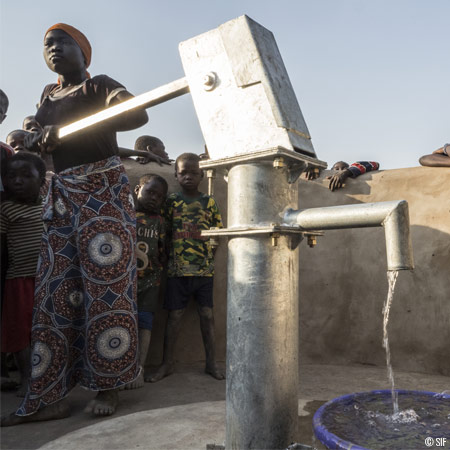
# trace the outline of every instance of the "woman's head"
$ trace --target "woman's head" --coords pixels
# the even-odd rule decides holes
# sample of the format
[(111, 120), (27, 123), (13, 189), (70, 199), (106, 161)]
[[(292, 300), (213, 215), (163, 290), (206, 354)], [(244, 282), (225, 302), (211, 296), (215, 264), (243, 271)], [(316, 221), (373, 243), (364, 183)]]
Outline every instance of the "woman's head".
[(48, 67), (53, 71), (61, 75), (80, 72), (85, 73), (89, 76), (86, 69), (90, 64), (92, 51), (91, 46), (85, 35), (75, 28), (69, 25), (62, 23), (58, 23), (49, 28), (46, 33), (44, 39), (44, 57)]

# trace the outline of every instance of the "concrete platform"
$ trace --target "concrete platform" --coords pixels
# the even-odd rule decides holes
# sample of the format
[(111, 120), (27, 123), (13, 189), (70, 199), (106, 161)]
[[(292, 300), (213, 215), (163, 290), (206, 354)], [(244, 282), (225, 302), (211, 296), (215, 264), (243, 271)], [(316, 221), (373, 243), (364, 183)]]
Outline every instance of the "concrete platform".
[[(71, 417), (57, 421), (25, 424), (1, 430), (1, 449), (90, 450), (125, 449), (206, 449), (207, 444), (223, 444), (225, 436), (225, 382), (215, 380), (203, 373), (201, 364), (179, 366), (176, 373), (156, 384), (147, 384), (142, 389), (121, 392), (121, 402), (115, 417), (98, 419), (83, 412), (84, 405), (96, 394), (79, 388), (74, 389), (68, 399), (73, 411)], [(389, 388), (385, 367), (361, 366), (306, 365), (301, 367), (299, 392), (299, 442), (322, 449), (321, 444), (314, 441), (311, 423), (313, 414), (324, 402), (341, 395), (354, 392)], [(440, 392), (450, 388), (450, 377), (407, 372), (395, 372), (396, 388), (426, 390)], [(21, 402), (13, 393), (2, 393), (2, 414), (12, 411)]]

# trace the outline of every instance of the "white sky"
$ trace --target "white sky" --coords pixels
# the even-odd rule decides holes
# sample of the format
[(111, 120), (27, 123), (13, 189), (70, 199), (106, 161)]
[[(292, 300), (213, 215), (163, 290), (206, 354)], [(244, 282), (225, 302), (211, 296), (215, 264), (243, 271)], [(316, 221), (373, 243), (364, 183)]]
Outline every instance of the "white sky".
[[(8, 115), (0, 130), (0, 139), (4, 141), (9, 131), (21, 127), (23, 117), (35, 113), (35, 106), (45, 85), (55, 81), (56, 75), (47, 68), (42, 55), (43, 36), (47, 28), (57, 22), (69, 23), (84, 32), (93, 46), (93, 58), (89, 70), (92, 75), (104, 73), (124, 84), (130, 92), (137, 95), (184, 76), (178, 49), (179, 42), (210, 30), (244, 13), (273, 32), (290, 77), (319, 158), (331, 166), (335, 161), (376, 160), (385, 169), (417, 166), (419, 157), (450, 141), (449, 107), (450, 103), (450, 0), (136, 0), (0, 0), (0, 86), (11, 100)], [(148, 110), (151, 121), (140, 129), (118, 135), (119, 145), (132, 148), (136, 137), (143, 134), (155, 135), (163, 140), (171, 157), (186, 151), (202, 153), (203, 140), (191, 99), (188, 95)]]

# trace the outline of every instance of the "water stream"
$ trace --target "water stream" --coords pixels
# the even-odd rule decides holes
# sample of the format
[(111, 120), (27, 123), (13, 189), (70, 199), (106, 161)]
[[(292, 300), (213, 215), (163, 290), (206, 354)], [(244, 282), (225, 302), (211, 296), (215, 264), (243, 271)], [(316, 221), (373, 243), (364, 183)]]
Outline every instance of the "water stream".
[(390, 384), (390, 390), (351, 394), (334, 400), (322, 407), (321, 420), (324, 431), (318, 438), (330, 448), (349, 448), (353, 445), (358, 445), (366, 449), (379, 450), (392, 449), (390, 450), (423, 449), (427, 442), (444, 447), (450, 434), (450, 396), (447, 391), (437, 394), (430, 392), (395, 390), (394, 374), (392, 369), (388, 333), (389, 314), (392, 304), (395, 286), (399, 271), (388, 271), (387, 276), (389, 285), (388, 294), (382, 310), (383, 316), (383, 335), (382, 344), (386, 352), (387, 372)]
[(389, 319), (389, 314), (393, 299), (394, 291), (398, 275), (398, 271), (388, 271), (387, 276), (389, 284), (388, 294), (385, 303), (383, 307), (383, 339), (382, 344), (385, 349), (386, 353), (386, 361), (387, 367), (388, 377), (391, 387), (392, 400), (393, 410), (393, 415), (398, 415), (399, 411), (398, 404), (398, 395), (395, 389), (394, 375), (390, 358), (390, 349), (389, 345), (388, 332), (387, 328)]

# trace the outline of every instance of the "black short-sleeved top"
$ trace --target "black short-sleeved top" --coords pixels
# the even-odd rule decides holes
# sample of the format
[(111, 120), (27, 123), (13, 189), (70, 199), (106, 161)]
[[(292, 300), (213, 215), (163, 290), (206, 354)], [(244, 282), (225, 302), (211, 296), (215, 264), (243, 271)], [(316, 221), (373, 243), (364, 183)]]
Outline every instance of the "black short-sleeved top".
[[(64, 126), (102, 110), (110, 106), (111, 101), (120, 91), (126, 91), (123, 85), (105, 75), (98, 75), (81, 83), (63, 94), (58, 94), (58, 84), (47, 85), (44, 89), (39, 107), (35, 117), (41, 126), (53, 125)], [(85, 131), (81, 131), (64, 139), (61, 144), (52, 154), (55, 172), (60, 172), (68, 168), (105, 159), (118, 153), (118, 148), (115, 131), (104, 125)]]

